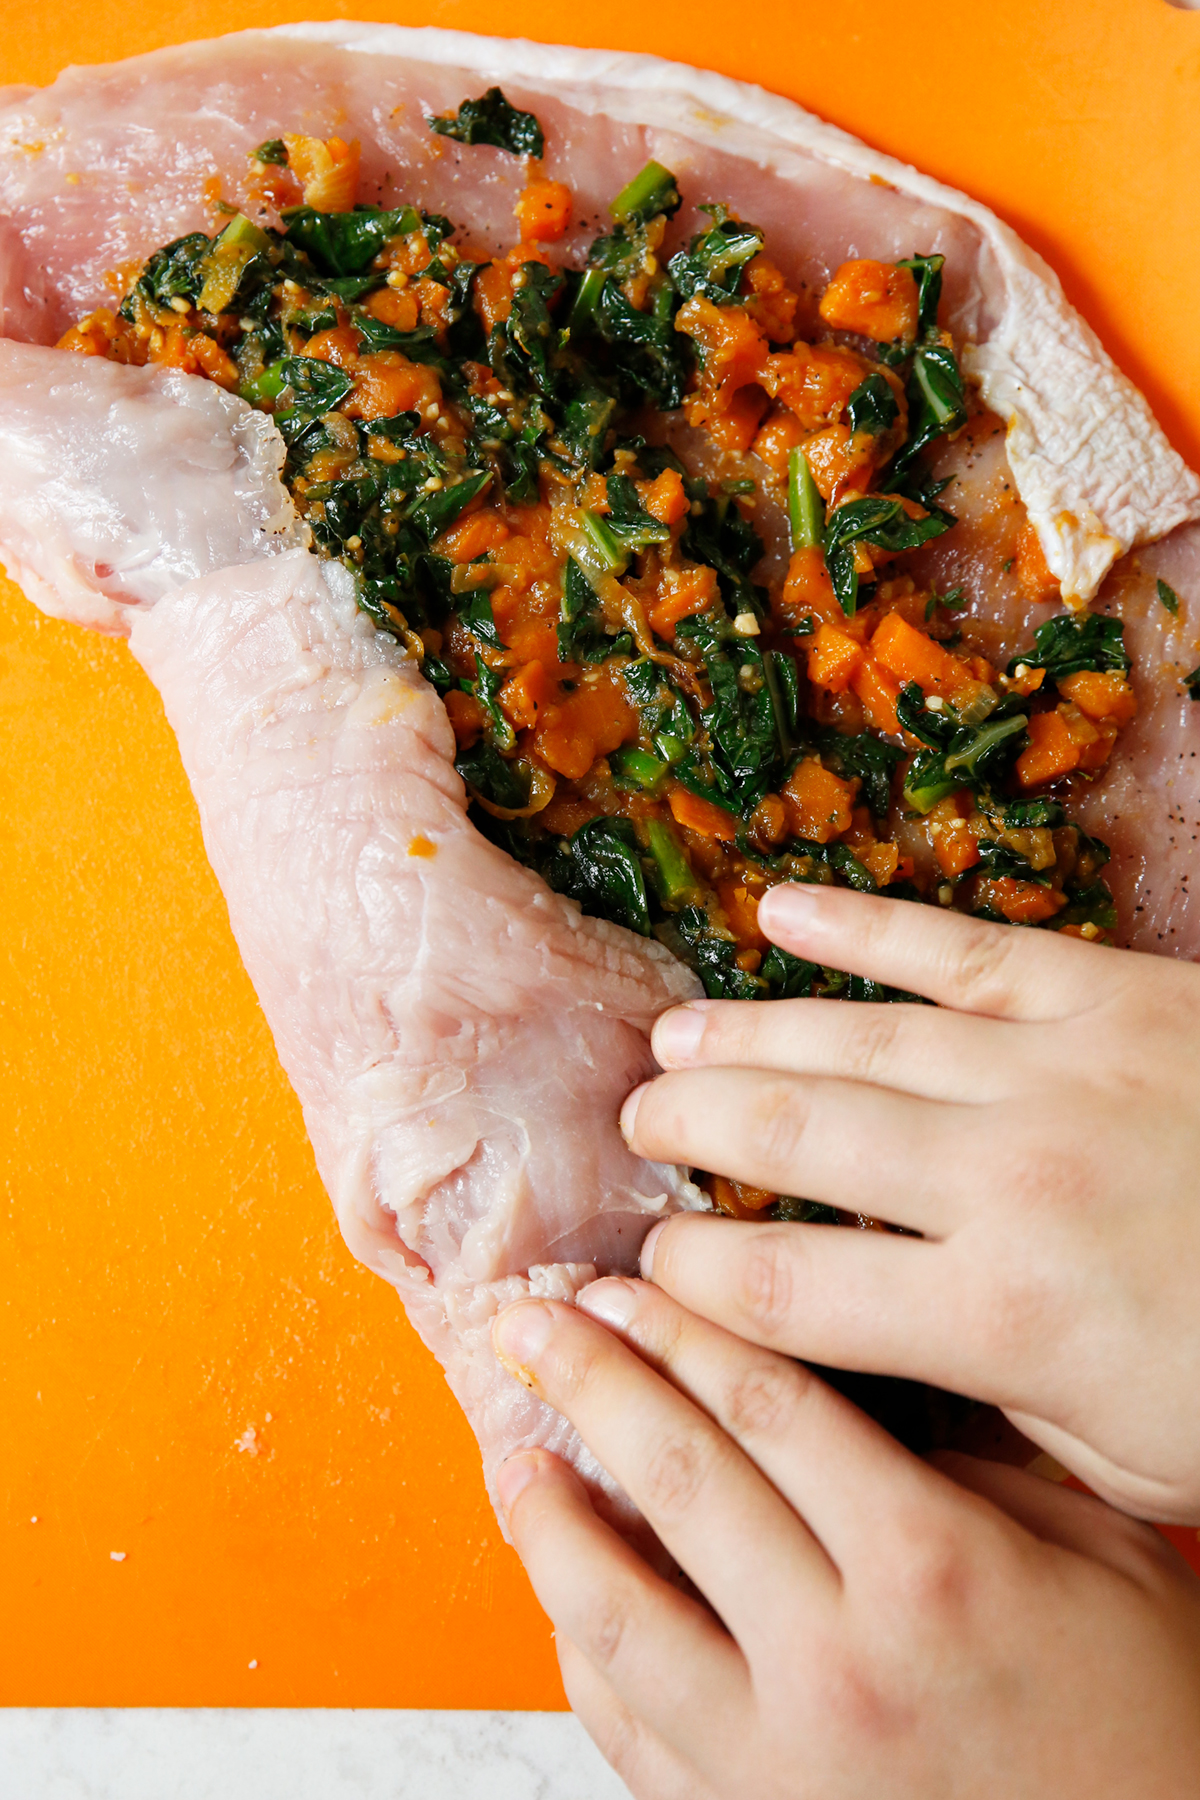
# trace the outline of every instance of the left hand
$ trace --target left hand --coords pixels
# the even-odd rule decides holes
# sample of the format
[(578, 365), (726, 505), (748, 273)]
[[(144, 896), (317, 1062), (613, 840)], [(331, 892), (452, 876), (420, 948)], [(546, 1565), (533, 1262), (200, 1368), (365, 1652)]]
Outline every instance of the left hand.
[(555, 1626), (564, 1682), (574, 1710), (639, 1800), (1042, 1800), (1193, 1800), (1200, 1759), (1200, 1585), (1157, 1534), (1092, 1500), (1015, 1470), (955, 1457), (929, 1468), (804, 1368), (693, 1316), (650, 1284), (608, 1278), (583, 1291), (578, 1306), (524, 1300), (499, 1316), (493, 1338), (504, 1363), (576, 1425), (714, 1610), (662, 1579), (596, 1515), (574, 1473), (545, 1450), (517, 1455), (501, 1468), (498, 1487), (515, 1545)]

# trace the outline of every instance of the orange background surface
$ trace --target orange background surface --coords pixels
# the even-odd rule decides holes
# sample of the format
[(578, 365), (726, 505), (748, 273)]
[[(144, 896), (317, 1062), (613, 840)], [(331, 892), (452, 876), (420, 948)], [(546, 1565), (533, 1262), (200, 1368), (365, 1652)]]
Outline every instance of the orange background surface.
[[(0, 1639), (0, 1703), (548, 1707), (562, 1705), (549, 1631), (489, 1511), (469, 1431), (387, 1287), (352, 1263), (335, 1231), (294, 1100), (236, 953), (174, 745), (153, 690), (122, 647), (40, 617), (8, 583), (0, 583)], [(711, 0), (614, 0), (570, 9), (539, 0), (504, 9), (464, 0), (424, 6), (200, 3), (155, 15), (119, 0), (4, 2), (0, 9), (0, 81), (45, 83), (68, 61), (96, 62), (247, 25), (338, 15), (445, 25), (657, 52), (763, 83), (988, 202), (1045, 254), (1192, 464), (1200, 464), (1200, 238), (1195, 207), (1200, 151), (1200, 17), (1154, 0), (971, 0), (919, 17), (887, 0), (765, 0), (738, 12)]]

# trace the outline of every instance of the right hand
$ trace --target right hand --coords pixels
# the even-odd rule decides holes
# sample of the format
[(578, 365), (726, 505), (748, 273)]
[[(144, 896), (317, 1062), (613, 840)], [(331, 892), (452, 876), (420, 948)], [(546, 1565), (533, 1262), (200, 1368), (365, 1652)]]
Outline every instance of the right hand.
[(687, 1308), (758, 1344), (831, 1367), (911, 1377), (1000, 1406), (1017, 1427), (1116, 1506), (1149, 1519), (1200, 1524), (1200, 967), (831, 888), (777, 886), (761, 901), (759, 925), (788, 952), (930, 997), (938, 1007), (806, 999), (770, 1004), (696, 1001), (660, 1017), (652, 1043), (666, 1074), (632, 1094), (621, 1121), (635, 1151), (651, 1160), (687, 1164), (915, 1229), (922, 1239), (869, 1230), (745, 1223), (696, 1214), (675, 1216), (648, 1238), (642, 1271)]

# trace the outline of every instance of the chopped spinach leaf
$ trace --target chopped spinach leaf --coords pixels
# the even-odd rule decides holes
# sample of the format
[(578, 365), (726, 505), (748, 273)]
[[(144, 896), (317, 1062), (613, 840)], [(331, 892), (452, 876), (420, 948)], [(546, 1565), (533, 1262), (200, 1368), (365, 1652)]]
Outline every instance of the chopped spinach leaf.
[(925, 744), (938, 750), (948, 748), (957, 728), (956, 720), (946, 712), (928, 708), (924, 693), (917, 682), (909, 682), (901, 690), (896, 703), (897, 718), (905, 730)]
[(1068, 883), (1064, 891), (1068, 903), (1050, 922), (1050, 928), (1060, 930), (1065, 926), (1094, 925), (1099, 931), (1110, 931), (1116, 928), (1118, 921), (1117, 909), (1111, 893), (1103, 881), (1098, 880), (1085, 883)]
[(1156, 582), (1156, 590), (1158, 599), (1168, 612), (1174, 616), (1178, 615), (1180, 601), (1178, 595), (1172, 587), (1160, 577)]
[(627, 475), (615, 474), (607, 478), (606, 489), (609, 512), (606, 522), (608, 530), (619, 543), (629, 549), (642, 550), (652, 544), (669, 542), (671, 537), (670, 527), (663, 524), (644, 510), (632, 481)]
[(767, 997), (768, 985), (761, 977), (743, 971), (736, 962), (737, 947), (732, 939), (715, 931), (704, 909), (696, 904), (685, 908), (668, 921), (656, 927), (655, 934), (681, 960), (689, 964), (698, 975), (709, 997), (720, 998), (757, 999)]
[(1066, 823), (1065, 810), (1059, 801), (1047, 798), (998, 802), (989, 796), (989, 811), (1000, 815), (1006, 828), (1012, 830), (1045, 828), (1056, 828)]

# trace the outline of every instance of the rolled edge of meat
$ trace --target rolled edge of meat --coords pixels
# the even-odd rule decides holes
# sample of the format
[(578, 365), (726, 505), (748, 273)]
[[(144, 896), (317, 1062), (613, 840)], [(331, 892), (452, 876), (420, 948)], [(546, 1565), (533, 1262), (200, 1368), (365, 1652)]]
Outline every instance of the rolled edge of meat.
[(489, 1486), (503, 1456), (537, 1443), (569, 1456), (615, 1521), (636, 1530), (630, 1506), (564, 1421), (502, 1370), (490, 1350), (490, 1321), (501, 1306), (529, 1292), (567, 1300), (601, 1272), (634, 1272), (645, 1231), (666, 1212), (709, 1205), (681, 1171), (636, 1159), (621, 1139), (616, 1116), (628, 1090), (654, 1071), (648, 1028), (663, 1008), (700, 991), (695, 976), (657, 943), (588, 916), (482, 837), (470, 823), (445, 708), (410, 658), (357, 610), (352, 576), (300, 546), (279, 471), (278, 435), (248, 407), (200, 380), (0, 340), (0, 543), (28, 594), (61, 618), (129, 634), (133, 652), (159, 689), (176, 735), (237, 942), (301, 1104), (320, 1170), (351, 1252), (396, 1286), (420, 1335), (439, 1358), (481, 1441)]

